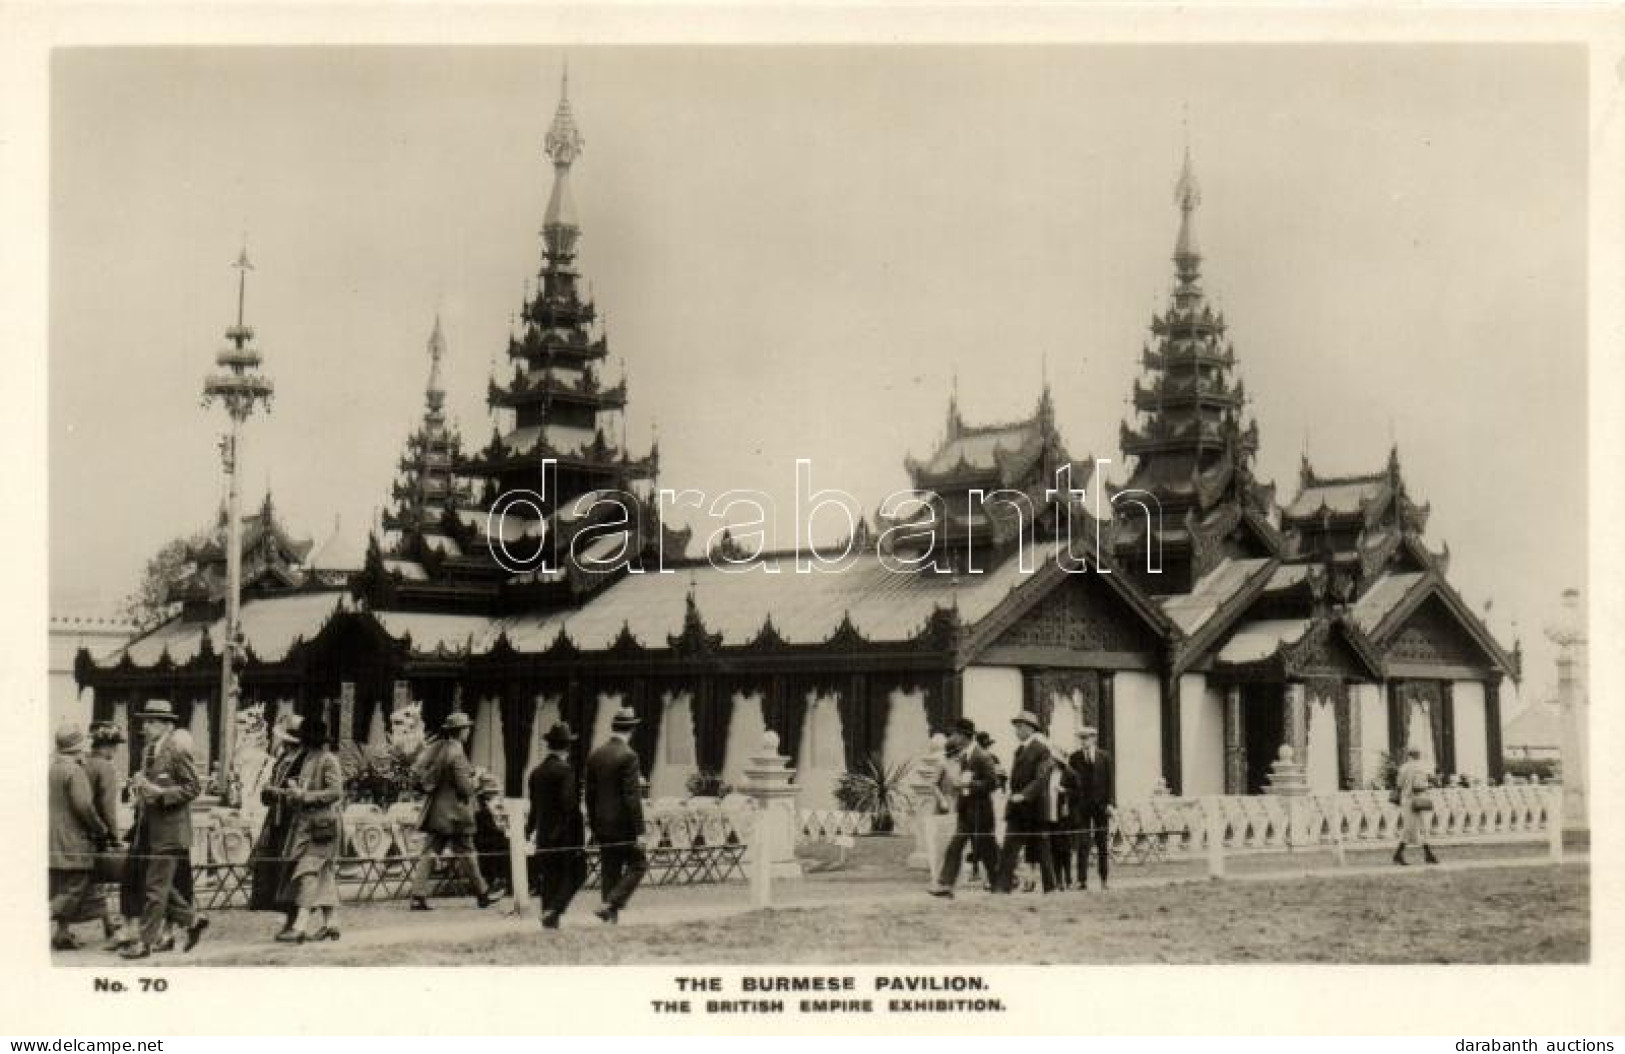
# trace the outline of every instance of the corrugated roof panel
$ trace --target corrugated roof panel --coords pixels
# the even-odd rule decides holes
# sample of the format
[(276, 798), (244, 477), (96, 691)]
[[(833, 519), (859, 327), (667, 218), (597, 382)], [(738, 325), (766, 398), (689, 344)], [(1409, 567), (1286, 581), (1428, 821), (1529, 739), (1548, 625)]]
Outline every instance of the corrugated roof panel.
[(1366, 633), (1372, 633), (1381, 622), (1416, 586), (1424, 576), (1420, 573), (1396, 573), (1383, 576), (1370, 586), (1352, 607), (1352, 614), (1356, 623)]
[(1244, 663), (1266, 658), (1275, 653), (1281, 646), (1301, 639), (1312, 622), (1307, 619), (1265, 620), (1243, 624), (1216, 656), (1221, 663)]

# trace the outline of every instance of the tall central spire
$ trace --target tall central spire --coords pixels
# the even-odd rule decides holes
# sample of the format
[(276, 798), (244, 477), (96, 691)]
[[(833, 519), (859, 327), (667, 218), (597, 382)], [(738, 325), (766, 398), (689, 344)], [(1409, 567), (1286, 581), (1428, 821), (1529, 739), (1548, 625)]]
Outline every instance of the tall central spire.
[(544, 154), (553, 162), (555, 178), (544, 218), (544, 230), (552, 247), (555, 229), (561, 233), (566, 229), (573, 231), (577, 229), (575, 210), (569, 183), (570, 168), (582, 152), (585, 142), (576, 123), (568, 94), (568, 71), (566, 67), (561, 84), (561, 94), (553, 120), (544, 140)]
[(426, 390), (426, 401), (431, 414), (438, 414), (442, 409), (445, 397), (445, 390), (441, 374), (441, 365), (446, 352), (446, 345), (439, 314), (436, 313), (433, 331), (427, 343), (431, 364)]
[(1193, 287), (1199, 277), (1200, 253), (1196, 239), (1193, 221), (1194, 212), (1201, 202), (1201, 190), (1195, 174), (1190, 148), (1187, 142), (1181, 171), (1175, 186), (1175, 200), (1181, 210), (1181, 219), (1175, 249), (1174, 259), (1181, 285)]

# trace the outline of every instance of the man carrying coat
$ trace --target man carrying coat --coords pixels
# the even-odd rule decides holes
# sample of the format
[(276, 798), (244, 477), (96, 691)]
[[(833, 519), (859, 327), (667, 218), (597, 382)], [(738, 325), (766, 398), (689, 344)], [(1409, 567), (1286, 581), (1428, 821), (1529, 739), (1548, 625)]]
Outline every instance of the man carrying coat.
[(1088, 861), (1091, 843), (1095, 846), (1101, 890), (1106, 890), (1109, 874), (1109, 824), (1114, 808), (1114, 782), (1113, 763), (1110, 754), (1098, 747), (1098, 732), (1092, 727), (1086, 726), (1078, 730), (1079, 749), (1073, 752), (1067, 760), (1074, 777), (1072, 823), (1081, 833), (1077, 840), (1077, 870), (1080, 891), (1087, 889)]
[(997, 770), (993, 757), (977, 743), (975, 723), (962, 717), (954, 723), (948, 738), (949, 751), (957, 754), (959, 766), (955, 803), (956, 829), (947, 846), (946, 855), (938, 880), (928, 891), (931, 895), (951, 899), (967, 844), (971, 845), (978, 860), (991, 862), (998, 858), (998, 845), (994, 835), (995, 823), (992, 795), (997, 785)]
[(591, 753), (586, 763), (588, 811), (594, 838), (600, 850), (603, 906), (594, 912), (605, 923), (614, 924), (649, 868), (641, 842), (643, 834), (642, 781), (638, 758), (626, 739), (640, 721), (631, 709), (621, 708), (613, 718), (610, 738)]
[(475, 892), (477, 904), (483, 909), (492, 903), (474, 851), (473, 834), (475, 829), (474, 798), (478, 786), (464, 746), (473, 724), (463, 711), (454, 711), (446, 718), (440, 737), (426, 746), (413, 768), (425, 797), (418, 828), (424, 837), (423, 848), (413, 871), (410, 911), (431, 911), (426, 898), (435, 856), (448, 850), (460, 862)]
[(528, 785), (530, 805), (525, 834), (535, 836), (542, 908), (541, 925), (544, 929), (558, 929), (561, 917), (586, 878), (585, 836), (578, 781), (569, 758), (570, 746), (577, 738), (565, 722), (554, 723), (543, 736), (548, 754), (529, 776)]
[(1044, 892), (1053, 892), (1055, 879), (1044, 812), (1049, 791), (1049, 778), (1051, 774), (1051, 749), (1038, 734), (1041, 726), (1038, 718), (1032, 712), (1024, 711), (1011, 721), (1019, 744), (1011, 763), (1010, 774), (1010, 794), (1006, 804), (1006, 833), (995, 892), (1012, 893), (1016, 870), (1025, 849), (1037, 858)]
[(144, 746), (142, 766), (130, 785), (138, 810), (138, 835), (131, 847), (134, 854), (139, 846), (146, 857), (143, 867), (145, 899), (139, 938), (120, 952), (122, 958), (137, 959), (149, 956), (160, 941), (166, 921), (187, 933), (183, 950), (191, 951), (210, 922), (196, 911), (189, 894), (190, 850), (192, 844), (191, 807), (201, 790), (188, 731), (177, 727), (178, 717), (168, 700), (151, 700), (139, 714)]

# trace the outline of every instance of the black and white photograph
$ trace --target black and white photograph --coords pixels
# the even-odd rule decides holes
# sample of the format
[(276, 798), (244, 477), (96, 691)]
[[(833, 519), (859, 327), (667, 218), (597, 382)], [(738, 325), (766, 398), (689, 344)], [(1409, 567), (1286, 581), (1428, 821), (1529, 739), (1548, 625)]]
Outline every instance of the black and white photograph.
[[(1579, 965), (1594, 962), (1592, 825), (1590, 616), (1597, 593), (1591, 436), (1595, 114), (1588, 48), (1560, 41), (608, 43), (561, 37), (505, 44), (75, 44), (50, 51), (43, 485), (44, 553), (49, 668), (26, 736), (46, 843), (17, 846), (49, 902), (9, 938), (53, 973), (160, 970), (172, 986), (253, 966), (341, 989), (378, 967), (772, 967), (780, 982), (677, 995), (721, 1019), (978, 1022), (1008, 1010), (1016, 986), (982, 967)], [(811, 976), (870, 967), (854, 987)]]

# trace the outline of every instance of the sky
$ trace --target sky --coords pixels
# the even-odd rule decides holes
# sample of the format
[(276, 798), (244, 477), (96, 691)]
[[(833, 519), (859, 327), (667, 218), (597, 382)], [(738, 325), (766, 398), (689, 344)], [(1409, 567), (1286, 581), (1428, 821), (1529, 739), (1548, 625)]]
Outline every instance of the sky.
[(225, 415), (199, 407), (200, 387), (236, 309), (233, 261), (245, 237), (253, 263), (246, 308), (278, 393), (273, 412), (249, 422), (242, 461), (245, 507), (270, 488), (289, 527), (320, 542), (338, 526), (360, 546), (422, 408), (429, 332), (438, 311), (449, 343), (448, 404), (471, 448), (490, 437), (485, 384), (540, 257), (539, 228), (552, 173), (541, 152), (565, 61), (586, 149), (573, 174), (584, 270), (608, 324), (612, 380), (624, 368), (632, 390), (625, 430), (636, 451), (658, 434), (664, 487), (764, 490), (777, 501), (781, 540), (789, 542), (796, 458), (812, 458), (815, 485), (845, 488), (868, 510), (908, 483), (902, 462), (936, 446), (955, 377), (967, 420), (996, 422), (1029, 414), (1047, 376), (1072, 455), (1110, 458), (1123, 479), (1117, 433), (1151, 316), (1168, 301), (1177, 215), (1171, 191), (1188, 141), (1204, 195), (1196, 222), (1209, 298), (1226, 312), (1262, 441), (1257, 472), (1290, 498), (1305, 450), (1321, 474), (1376, 471), (1396, 441), (1412, 496), (1432, 503), (1428, 542), (1451, 547), (1453, 581), (1505, 641), (1521, 638), (1535, 698), (1554, 680), (1543, 634), (1565, 586), (1586, 586), (1586, 63), (1577, 47), (1509, 45), (1151, 46), (961, 47), (153, 48), (58, 50), (52, 68), (49, 426), (51, 612), (110, 611), (163, 542), (209, 524), (224, 493), (216, 444)]

